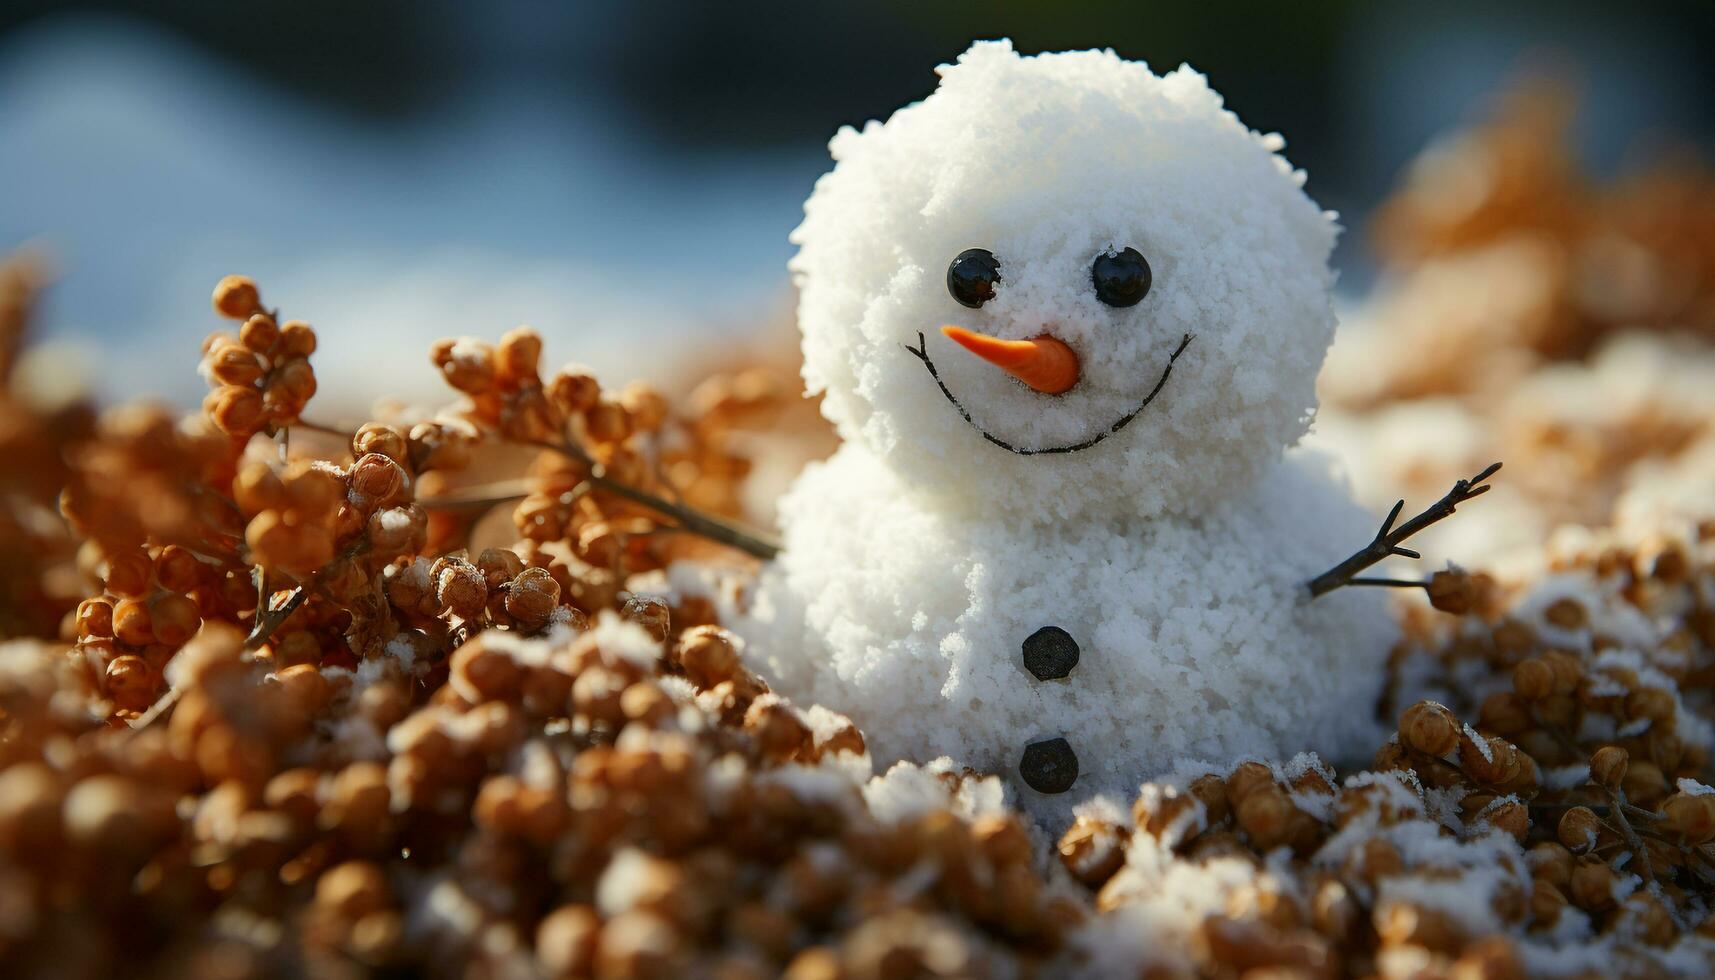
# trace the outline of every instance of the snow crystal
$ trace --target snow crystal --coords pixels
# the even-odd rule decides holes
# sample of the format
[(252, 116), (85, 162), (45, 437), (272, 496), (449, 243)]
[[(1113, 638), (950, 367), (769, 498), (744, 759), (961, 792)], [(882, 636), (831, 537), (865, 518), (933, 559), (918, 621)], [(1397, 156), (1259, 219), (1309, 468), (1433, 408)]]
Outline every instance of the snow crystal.
[(897, 763), (885, 773), (870, 780), (863, 788), (864, 799), (872, 815), (886, 824), (912, 819), (936, 810), (947, 809), (966, 819), (1005, 812), (1004, 789), (994, 777), (965, 778), (956, 791), (951, 791), (942, 777), (957, 772), (958, 768), (951, 759), (942, 756), (921, 767), (907, 761)]
[(642, 627), (619, 616), (611, 610), (602, 610), (591, 627), (590, 636), (600, 649), (606, 654), (628, 660), (634, 664), (647, 670), (652, 669), (660, 654), (660, 644)]
[(757, 782), (778, 784), (790, 790), (796, 798), (805, 802), (834, 804), (848, 810), (854, 810), (861, 798), (859, 789), (870, 774), (867, 763), (860, 768), (845, 766), (833, 758), (814, 766), (800, 765), (785, 765), (757, 776)]
[(642, 891), (650, 885), (650, 870), (659, 860), (634, 847), (626, 847), (613, 854), (596, 885), (596, 905), (604, 917), (611, 918), (631, 909), (641, 896)]
[(801, 719), (809, 728), (816, 743), (820, 744), (851, 725), (850, 719), (819, 704), (816, 704), (799, 713)]
[(1540, 782), (1543, 788), (1549, 790), (1568, 790), (1582, 785), (1589, 779), (1589, 766), (1583, 763), (1576, 763), (1564, 766), (1544, 768), (1540, 770)]
[(1470, 725), (1466, 722), (1463, 726), (1463, 734), (1476, 748), (1486, 762), (1493, 763), (1493, 754), (1487, 738), (1480, 734)]

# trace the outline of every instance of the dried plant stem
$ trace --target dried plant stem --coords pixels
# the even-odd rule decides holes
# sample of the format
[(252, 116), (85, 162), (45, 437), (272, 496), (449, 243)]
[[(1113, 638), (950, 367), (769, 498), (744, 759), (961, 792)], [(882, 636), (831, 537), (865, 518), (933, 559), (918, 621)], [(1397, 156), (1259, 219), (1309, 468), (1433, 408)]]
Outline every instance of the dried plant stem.
[(778, 553), (781, 545), (757, 532), (739, 527), (724, 520), (671, 501), (628, 484), (608, 477), (603, 466), (568, 438), (562, 442), (532, 442), (535, 446), (559, 453), (585, 466), (588, 470), (587, 482), (594, 488), (609, 492), (676, 520), (678, 529), (733, 547), (763, 560), (772, 560)]
[(259, 610), (252, 633), (246, 639), (244, 645), (246, 649), (255, 650), (264, 645), (272, 636), (309, 596), (309, 589), (303, 585), (298, 585), (291, 590), (285, 600), (264, 610)]
[(182, 695), (181, 688), (169, 688), (148, 710), (136, 718), (129, 721), (129, 726), (133, 733), (143, 730), (168, 713), (175, 707)]
[(1397, 502), (1370, 543), (1328, 571), (1311, 580), (1307, 586), (1313, 598), (1347, 585), (1373, 585), (1397, 587), (1427, 587), (1426, 583), (1408, 580), (1371, 578), (1361, 579), (1357, 577), (1364, 570), (1390, 557), (1399, 556), (1416, 559), (1421, 557), (1420, 553), (1400, 546), (1406, 539), (1454, 513), (1457, 505), (1489, 491), (1490, 487), (1485, 483), (1503, 464), (1496, 462), (1468, 480), (1460, 479), (1447, 494), (1423, 512), (1396, 527), (1395, 524), (1405, 504), (1403, 499)]
[(340, 427), (327, 425), (300, 418), (288, 428), (298, 428), (339, 437), (349, 443), (355, 434), (352, 430), (345, 429)]
[(530, 482), (522, 480), (512, 480), (457, 488), (446, 493), (418, 499), (418, 503), (429, 509), (459, 509), (488, 507), (521, 499), (532, 493), (534, 488)]
[[(781, 545), (761, 532), (745, 528), (607, 476), (604, 468), (567, 435), (560, 442), (530, 441), (525, 443), (555, 452), (584, 465), (589, 472), (588, 482), (594, 487), (627, 499), (673, 519), (680, 530), (724, 544), (764, 560), (772, 560), (778, 553)], [(530, 491), (524, 483), (505, 483), (476, 487), (421, 501), (425, 507), (477, 507), (494, 505), (526, 497)], [(344, 437), (349, 441), (353, 434), (345, 430), (300, 419), (296, 424), (304, 428)]]
[(1627, 804), (1622, 790), (1602, 788), (1604, 793), (1611, 803), (1610, 816), (1615, 822), (1619, 831), (1635, 858), (1639, 873), (1647, 886), (1655, 883), (1648, 850), (1626, 815)]

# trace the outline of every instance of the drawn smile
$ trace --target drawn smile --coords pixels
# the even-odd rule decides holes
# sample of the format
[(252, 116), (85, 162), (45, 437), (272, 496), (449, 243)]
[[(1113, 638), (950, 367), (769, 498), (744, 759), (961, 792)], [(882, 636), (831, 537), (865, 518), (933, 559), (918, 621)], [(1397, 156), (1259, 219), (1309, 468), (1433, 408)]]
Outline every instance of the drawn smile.
[(948, 387), (927, 351), (924, 334), (920, 332), (918, 348), (905, 345), (905, 349), (920, 360), (945, 397), (967, 423), (986, 440), (996, 446), (1020, 456), (1028, 456), (1072, 453), (1093, 447), (1126, 427), (1151, 403), (1164, 387), (1177, 360), (1192, 340), (1192, 335), (1186, 334), (1171, 355), (1159, 378), (1153, 387), (1134, 408), (1091, 437), (1078, 442), (1061, 445), (1028, 448), (1018, 446), (994, 435), (974, 420), (970, 412)]

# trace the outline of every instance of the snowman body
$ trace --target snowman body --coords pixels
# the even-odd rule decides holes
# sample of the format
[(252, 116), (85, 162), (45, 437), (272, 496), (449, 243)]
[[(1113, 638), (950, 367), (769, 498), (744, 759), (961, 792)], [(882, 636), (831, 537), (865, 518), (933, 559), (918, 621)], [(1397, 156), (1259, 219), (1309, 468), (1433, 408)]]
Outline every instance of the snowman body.
[[(1330, 540), (1363, 540), (1374, 520), (1349, 499), (1319, 456), (1289, 453), (1244, 495), (1225, 500), (1199, 516), (1029, 524), (948, 512), (918, 498), (864, 448), (849, 444), (805, 474), (784, 501), (785, 551), (764, 575), (750, 615), (769, 624), (755, 658), (768, 676), (793, 696), (836, 706), (860, 723), (878, 760), (952, 758), (968, 766), (1007, 775), (1030, 810), (1049, 814), (1097, 792), (1126, 800), (1143, 780), (1193, 760), (1220, 762), (1310, 749), (1334, 758), (1376, 735), (1377, 671), (1351, 668), (1351, 650), (1384, 657), (1394, 632), (1390, 617), (1364, 594), (1336, 594), (1311, 602), (1304, 582), (1339, 558)], [(1040, 792), (1020, 772), (1028, 746), (1061, 738), (1076, 760), (1077, 778), (1065, 795)], [(1057, 678), (1066, 665), (1063, 650), (1037, 639), (1036, 662), (1026, 655), (1045, 627), (1060, 630), (1076, 645), (1076, 664)]]
[[(941, 72), (937, 92), (880, 123), (842, 130), (830, 144), (837, 165), (819, 181), (793, 239), (806, 383), (846, 443), (832, 459), (807, 471), (781, 505), (785, 550), (757, 582), (742, 623), (750, 658), (788, 695), (818, 700), (859, 720), (879, 761), (943, 756), (1012, 776), (1033, 809), (1059, 810), (1097, 790), (1124, 794), (1176, 763), (1316, 749), (1337, 757), (1354, 750), (1370, 726), (1390, 641), (1384, 599), (1369, 589), (1312, 600), (1305, 584), (1367, 538), (1374, 526), (1322, 463), (1290, 449), (1310, 427), (1316, 380), (1334, 328), (1328, 260), (1338, 229), (1279, 153), (1284, 141), (1247, 130), (1198, 74), (1184, 68), (1161, 77), (1108, 51), (1018, 56), (1007, 42), (980, 42)], [(1031, 788), (1029, 747), (1059, 739), (1078, 767), (1049, 766), (1050, 793)]]

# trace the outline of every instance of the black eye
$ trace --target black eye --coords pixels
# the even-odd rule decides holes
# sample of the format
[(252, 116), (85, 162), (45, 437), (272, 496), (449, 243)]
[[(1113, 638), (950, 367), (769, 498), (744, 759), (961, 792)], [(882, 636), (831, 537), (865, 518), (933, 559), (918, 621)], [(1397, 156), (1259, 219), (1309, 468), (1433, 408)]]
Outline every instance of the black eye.
[(1000, 280), (999, 265), (994, 255), (986, 249), (972, 248), (964, 251), (954, 258), (948, 268), (947, 277), (948, 291), (957, 302), (968, 308), (979, 308), (994, 296), (995, 286)]
[(1091, 277), (1098, 299), (1105, 304), (1117, 307), (1128, 307), (1137, 304), (1148, 294), (1152, 284), (1152, 274), (1149, 264), (1138, 250), (1128, 247), (1114, 254), (1103, 253), (1097, 256), (1092, 265)]

